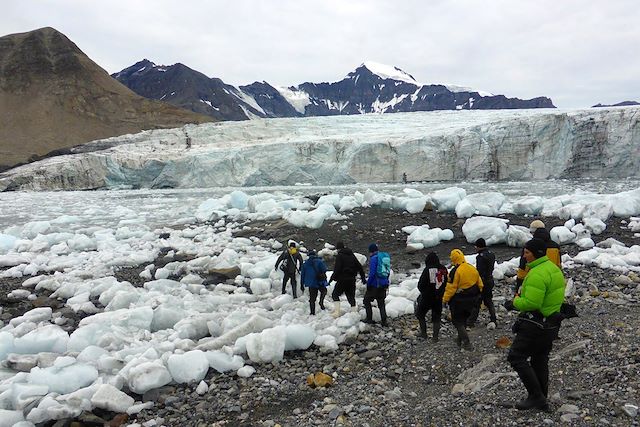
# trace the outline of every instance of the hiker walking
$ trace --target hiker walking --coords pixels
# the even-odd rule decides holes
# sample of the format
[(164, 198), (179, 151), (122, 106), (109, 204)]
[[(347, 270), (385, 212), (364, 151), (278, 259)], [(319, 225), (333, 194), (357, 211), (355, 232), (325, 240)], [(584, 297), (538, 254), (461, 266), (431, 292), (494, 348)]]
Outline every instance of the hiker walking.
[(328, 286), (326, 274), (327, 268), (324, 262), (317, 254), (315, 250), (310, 250), (308, 253), (309, 257), (304, 263), (301, 270), (301, 288), (305, 287), (309, 288), (309, 296), (310, 314), (315, 316), (315, 304), (319, 291), (320, 295), (319, 305), (322, 310), (325, 310), (324, 299), (327, 293), (326, 287)]
[(369, 274), (367, 280), (367, 288), (364, 297), (363, 302), (366, 312), (366, 318), (363, 322), (371, 324), (375, 323), (372, 316), (372, 307), (371, 302), (376, 299), (380, 314), (382, 326), (387, 326), (387, 318), (385, 304), (385, 299), (389, 285), (390, 265), (390, 257), (388, 253), (379, 251), (377, 244), (371, 243), (368, 248), (370, 254), (369, 265)]
[(504, 305), (507, 310), (518, 310), (520, 313), (512, 330), (516, 334), (507, 359), (520, 378), (528, 393), (527, 398), (514, 405), (518, 410), (535, 409), (548, 410), (547, 398), (548, 394), (549, 374), (548, 363), (553, 341), (557, 338), (563, 316), (562, 311), (566, 283), (562, 271), (546, 256), (547, 246), (542, 239), (532, 239), (525, 244), (524, 253), (529, 270), (523, 282), (520, 294), (512, 300), (507, 300)]
[(296, 274), (302, 266), (303, 260), (298, 250), (296, 242), (292, 241), (289, 241), (289, 245), (278, 258), (275, 264), (275, 269), (280, 269), (284, 274), (282, 282), (282, 294), (286, 294), (286, 286), (288, 281), (291, 280), (293, 297), (297, 299), (297, 285)]
[(445, 284), (447, 281), (447, 269), (441, 264), (437, 255), (435, 252), (429, 252), (425, 259), (425, 267), (419, 279), (418, 286), (420, 293), (416, 302), (415, 314), (418, 319), (420, 326), (420, 337), (427, 338), (426, 314), (431, 309), (431, 319), (433, 326), (433, 334), (432, 341), (437, 342), (438, 340), (441, 321), (443, 295), (445, 290)]
[(467, 326), (474, 327), (479, 314), (481, 306), (483, 303), (489, 312), (490, 321), (487, 325), (487, 329), (495, 329), (497, 322), (496, 312), (493, 302), (493, 291), (494, 285), (493, 272), (495, 264), (495, 256), (492, 252), (488, 250), (485, 239), (481, 238), (476, 240), (475, 245), (477, 251), (476, 262), (476, 268), (482, 280), (483, 284), (481, 295), (476, 304), (473, 311), (468, 319)]
[(454, 266), (449, 275), (448, 280), (442, 302), (450, 304), (452, 317), (452, 321), (457, 330), (458, 334), (456, 342), (458, 346), (467, 350), (473, 350), (466, 329), (466, 323), (477, 301), (480, 297), (483, 286), (482, 280), (476, 268), (466, 262), (463, 252), (459, 249), (452, 249), (450, 256), (450, 260)]
[(363, 284), (365, 284), (365, 274), (362, 266), (350, 248), (346, 247), (344, 243), (341, 241), (336, 244), (338, 251), (329, 284), (333, 281), (337, 282), (331, 295), (335, 307), (332, 315), (337, 318), (341, 315), (340, 296), (344, 293), (353, 311), (357, 311), (355, 296), (356, 288), (356, 276), (359, 274)]

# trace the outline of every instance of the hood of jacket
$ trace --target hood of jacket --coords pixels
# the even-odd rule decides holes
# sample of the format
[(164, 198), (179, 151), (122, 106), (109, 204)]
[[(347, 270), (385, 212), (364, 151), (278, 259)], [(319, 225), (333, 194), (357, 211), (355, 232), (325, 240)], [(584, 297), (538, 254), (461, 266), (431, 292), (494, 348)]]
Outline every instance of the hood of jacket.
[(438, 257), (436, 253), (435, 252), (431, 252), (426, 256), (425, 261), (425, 266), (427, 267), (436, 268), (440, 266), (440, 262)]
[(450, 254), (450, 258), (451, 262), (455, 265), (459, 265), (465, 262), (465, 260), (463, 252), (459, 249), (453, 249)]

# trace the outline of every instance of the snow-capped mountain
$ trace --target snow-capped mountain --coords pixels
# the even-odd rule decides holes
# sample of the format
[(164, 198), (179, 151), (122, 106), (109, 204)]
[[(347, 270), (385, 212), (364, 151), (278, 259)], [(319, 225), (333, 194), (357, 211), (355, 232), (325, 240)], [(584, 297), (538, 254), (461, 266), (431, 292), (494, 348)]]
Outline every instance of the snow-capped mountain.
[(640, 133), (631, 130), (640, 128), (639, 108), (574, 110), (447, 111), (381, 115), (357, 115), (346, 117), (319, 117), (194, 125), (168, 130), (155, 130), (97, 141), (72, 149), (75, 154), (56, 157), (13, 169), (0, 175), (0, 190), (67, 190), (125, 188), (187, 188), (308, 184), (321, 185), (414, 181), (516, 180), (532, 181), (560, 178), (617, 178), (640, 177), (640, 156), (636, 155)]
[(306, 82), (296, 86), (282, 87), (263, 81), (236, 88), (215, 78), (210, 78), (181, 64), (169, 66), (159, 66), (144, 60), (112, 76), (142, 96), (162, 100), (225, 120), (238, 120), (256, 117), (287, 117), (340, 115), (445, 110), (554, 108), (552, 101), (545, 97), (524, 100), (497, 95), (465, 87), (443, 84), (425, 84), (417, 82), (412, 75), (398, 68), (370, 61), (365, 62), (340, 81), (319, 83)]

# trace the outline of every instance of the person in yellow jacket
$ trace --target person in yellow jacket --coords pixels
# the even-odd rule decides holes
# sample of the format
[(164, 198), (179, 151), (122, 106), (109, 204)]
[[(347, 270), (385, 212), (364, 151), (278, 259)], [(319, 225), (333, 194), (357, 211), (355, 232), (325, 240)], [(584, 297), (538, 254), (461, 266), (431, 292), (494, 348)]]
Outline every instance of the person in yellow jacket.
[(452, 321), (458, 332), (457, 342), (458, 346), (468, 350), (473, 350), (465, 327), (468, 319), (472, 313), (477, 302), (480, 297), (484, 285), (476, 268), (466, 262), (463, 252), (459, 249), (453, 249), (450, 254), (450, 260), (454, 266), (450, 273), (443, 298), (443, 303), (448, 303), (451, 309)]

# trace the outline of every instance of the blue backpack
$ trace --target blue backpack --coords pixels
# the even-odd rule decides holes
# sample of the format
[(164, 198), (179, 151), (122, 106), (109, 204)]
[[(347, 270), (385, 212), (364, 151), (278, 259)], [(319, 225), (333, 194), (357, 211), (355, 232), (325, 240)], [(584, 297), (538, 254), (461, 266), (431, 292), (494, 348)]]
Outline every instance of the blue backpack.
[(381, 278), (388, 278), (390, 274), (391, 270), (391, 261), (389, 253), (380, 251), (379, 250), (377, 258), (377, 266), (376, 275)]

